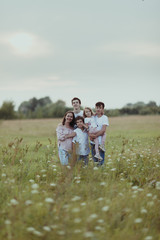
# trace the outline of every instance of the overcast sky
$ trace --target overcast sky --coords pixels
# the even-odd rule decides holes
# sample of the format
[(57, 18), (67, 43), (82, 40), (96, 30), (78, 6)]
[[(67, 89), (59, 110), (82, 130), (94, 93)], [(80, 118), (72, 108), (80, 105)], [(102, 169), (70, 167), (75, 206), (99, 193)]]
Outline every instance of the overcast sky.
[(47, 96), (54, 102), (60, 99), (64, 100), (68, 106), (71, 106), (70, 100), (74, 97), (79, 97), (82, 101), (82, 106), (88, 106), (93, 107), (97, 101), (103, 101), (108, 109), (113, 108), (120, 108), (129, 103), (134, 103), (138, 101), (143, 101), (147, 103), (152, 100), (160, 106), (160, 0), (67, 0), (0, 0), (0, 107), (5, 100), (14, 102), (17, 108), (21, 102), (28, 100), (33, 97), (40, 98)]

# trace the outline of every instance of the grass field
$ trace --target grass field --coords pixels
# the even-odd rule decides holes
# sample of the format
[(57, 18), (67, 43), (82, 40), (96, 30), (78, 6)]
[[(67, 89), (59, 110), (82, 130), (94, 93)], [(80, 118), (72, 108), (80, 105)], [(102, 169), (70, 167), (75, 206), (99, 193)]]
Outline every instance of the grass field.
[(105, 166), (101, 167), (94, 166), (91, 157), (87, 168), (77, 165), (73, 168), (61, 168), (57, 154), (57, 144), (55, 132), (56, 126), (62, 119), (30, 120), (0, 121), (0, 235), (0, 239), (27, 240), (41, 239), (46, 240), (60, 239), (71, 240), (91, 239), (92, 240), (142, 240), (156, 240), (160, 239), (160, 116), (131, 116), (123, 117), (109, 118), (110, 126), (107, 130)]

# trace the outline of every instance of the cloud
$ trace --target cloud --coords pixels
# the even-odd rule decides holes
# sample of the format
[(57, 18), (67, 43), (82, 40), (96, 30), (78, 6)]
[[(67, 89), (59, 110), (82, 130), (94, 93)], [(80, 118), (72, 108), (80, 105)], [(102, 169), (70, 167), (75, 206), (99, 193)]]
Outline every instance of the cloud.
[(53, 52), (52, 46), (46, 41), (44, 40), (32, 33), (24, 32), (12, 32), (14, 33), (9, 33), (1, 34), (0, 37), (0, 44), (3, 45), (7, 46), (7, 47), (10, 51), (10, 53), (20, 57), (24, 57), (29, 58), (44, 56), (48, 55)]
[(12, 81), (13, 83), (8, 84), (5, 82), (1, 83), (0, 88), (1, 91), (7, 90), (8, 91), (32, 91), (49, 90), (56, 87), (72, 87), (77, 85), (77, 83), (76, 81), (68, 80), (64, 80), (59, 77), (55, 76), (48, 76), (50, 77), (42, 78), (36, 78), (24, 79), (23, 82), (17, 81)]
[(159, 44), (145, 43), (110, 43), (105, 45), (101, 47), (100, 46), (101, 51), (107, 52), (110, 53), (119, 53), (126, 54), (132, 56), (136, 56), (153, 57), (160, 57), (160, 46)]

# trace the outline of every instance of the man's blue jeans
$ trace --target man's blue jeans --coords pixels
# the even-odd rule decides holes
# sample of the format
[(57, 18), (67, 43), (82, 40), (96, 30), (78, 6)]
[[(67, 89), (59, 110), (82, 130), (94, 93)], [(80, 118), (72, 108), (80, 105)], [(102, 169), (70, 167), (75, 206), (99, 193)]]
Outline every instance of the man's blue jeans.
[(91, 147), (91, 152), (93, 161), (96, 163), (98, 164), (96, 165), (103, 165), (104, 164), (105, 156), (105, 152), (100, 149), (99, 150), (100, 155), (103, 159), (104, 160), (98, 161), (98, 159), (94, 157), (96, 153), (95, 152), (95, 144), (90, 143)]

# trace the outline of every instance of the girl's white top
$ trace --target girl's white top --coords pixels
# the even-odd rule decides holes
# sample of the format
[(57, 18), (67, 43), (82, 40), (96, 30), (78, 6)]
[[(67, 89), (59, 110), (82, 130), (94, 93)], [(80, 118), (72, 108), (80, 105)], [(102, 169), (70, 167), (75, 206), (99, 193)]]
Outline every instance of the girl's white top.
[(89, 117), (91, 118), (87, 117), (84, 119), (84, 123), (88, 124), (89, 130), (91, 129), (89, 128), (96, 128), (97, 126), (95, 119), (95, 117), (93, 116)]
[(65, 125), (59, 124), (56, 130), (58, 142), (58, 147), (62, 148), (63, 150), (70, 151), (72, 150), (72, 139), (74, 138), (67, 138), (65, 141), (64, 138), (65, 135), (73, 133), (73, 129), (67, 128)]
[(89, 146), (88, 136), (87, 132), (83, 131), (79, 128), (77, 128), (73, 131), (76, 133), (76, 136), (74, 137), (72, 142), (76, 144), (76, 154), (79, 155), (88, 155), (90, 151)]

